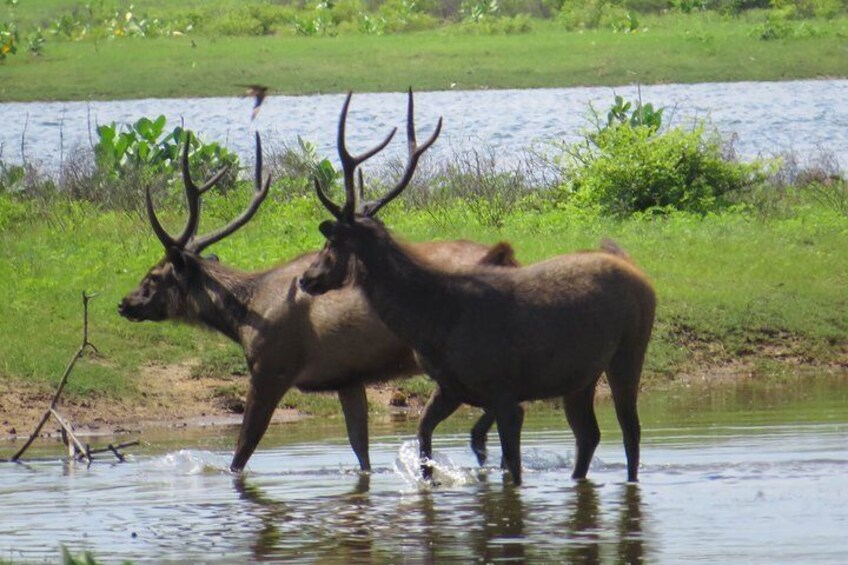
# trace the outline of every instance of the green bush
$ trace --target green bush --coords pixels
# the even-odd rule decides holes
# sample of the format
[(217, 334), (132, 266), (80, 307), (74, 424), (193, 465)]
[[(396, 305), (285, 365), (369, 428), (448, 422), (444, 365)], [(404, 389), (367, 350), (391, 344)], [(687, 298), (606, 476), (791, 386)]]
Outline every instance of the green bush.
[(0, 23), (0, 62), (2, 62), (7, 56), (16, 54), (19, 41), (19, 36), (16, 25), (12, 22)]
[(676, 128), (660, 133), (650, 126), (633, 125), (627, 120), (602, 129), (566, 149), (564, 167), (564, 194), (580, 203), (597, 207), (606, 214), (624, 216), (646, 211), (660, 211), (672, 209), (703, 214), (725, 208), (737, 200), (744, 190), (765, 180), (761, 165), (740, 163), (730, 156), (718, 134), (708, 132), (703, 124), (691, 130)]
[(257, 5), (245, 6), (227, 12), (224, 16), (216, 20), (212, 26), (213, 31), (227, 36), (255, 36), (270, 35), (274, 33), (281, 27), (288, 24), (294, 20), (296, 12), (294, 8), (261, 4)]
[[(180, 170), (180, 158), (182, 147), (186, 142), (188, 131), (179, 126), (169, 132), (165, 132), (166, 120), (165, 115), (160, 115), (154, 121), (143, 116), (133, 124), (118, 125), (114, 122), (97, 127), (98, 141), (94, 148), (96, 166), (103, 173), (112, 178), (120, 178), (132, 169), (145, 168), (154, 173), (165, 173), (170, 174)], [(238, 168), (238, 156), (217, 143), (205, 143), (192, 135), (189, 156), (189, 167), (193, 175), (199, 178), (225, 167), (230, 171), (221, 184), (226, 187), (233, 184)]]
[(26, 203), (13, 198), (5, 194), (3, 190), (2, 184), (0, 184), (0, 231), (3, 231), (14, 225), (23, 222), (29, 215), (29, 211)]
[(638, 21), (634, 12), (630, 10), (621, 3), (608, 0), (564, 0), (557, 19), (569, 30), (582, 29), (610, 29), (617, 32), (625, 32), (632, 31), (638, 28)]

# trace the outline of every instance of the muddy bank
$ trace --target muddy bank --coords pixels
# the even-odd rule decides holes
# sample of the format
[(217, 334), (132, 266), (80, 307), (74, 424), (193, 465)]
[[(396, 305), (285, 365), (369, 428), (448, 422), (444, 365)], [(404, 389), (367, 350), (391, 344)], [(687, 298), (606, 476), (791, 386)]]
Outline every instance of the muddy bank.
[[(240, 425), (242, 419), (243, 397), (234, 391), (245, 383), (245, 377), (221, 376), (192, 377), (193, 362), (169, 365), (147, 365), (142, 370), (143, 391), (127, 400), (104, 395), (63, 397), (59, 403), (59, 412), (71, 421), (80, 436), (110, 436), (139, 433), (149, 429), (160, 429)], [(748, 381), (772, 379), (776, 383), (820, 375), (848, 377), (848, 351), (840, 351), (836, 358), (824, 363), (783, 353), (781, 349), (772, 347), (774, 355), (711, 360), (709, 355), (698, 355), (671, 378), (648, 377), (642, 385), (643, 394), (652, 390), (696, 386), (730, 386)], [(22, 440), (28, 437), (49, 404), (54, 391), (50, 386), (25, 384), (0, 379), (0, 440)], [(417, 417), (427, 399), (403, 392), (400, 381), (370, 386), (367, 391), (373, 417)], [(295, 408), (287, 407), (285, 398), (275, 412), (272, 422), (279, 423), (298, 421), (312, 416)], [(602, 378), (597, 397), (602, 400), (610, 393)], [(765, 357), (772, 361), (771, 374), (763, 374), (761, 364)], [(45, 437), (55, 437), (59, 431), (48, 423), (44, 431)], [(335, 394), (327, 394), (329, 403), (336, 403)], [(340, 408), (335, 417), (341, 418)]]

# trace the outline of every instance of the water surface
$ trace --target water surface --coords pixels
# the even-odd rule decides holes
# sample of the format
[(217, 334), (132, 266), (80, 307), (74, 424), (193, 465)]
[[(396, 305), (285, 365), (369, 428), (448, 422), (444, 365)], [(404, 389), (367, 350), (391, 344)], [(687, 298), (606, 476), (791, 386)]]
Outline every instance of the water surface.
[[(73, 147), (87, 147), (96, 141), (95, 125), (112, 122), (131, 123), (144, 116), (166, 115), (171, 127), (183, 122), (209, 141), (218, 141), (238, 152), (246, 160), (251, 160), (254, 127), (262, 133), (265, 144), (294, 143), (298, 135), (317, 144), (320, 155), (335, 157), (337, 121), (343, 95), (318, 95), (310, 96), (269, 96), (255, 122), (250, 122), (252, 100), (244, 98), (152, 99), (98, 102), (12, 103), (0, 104), (0, 144), (4, 161), (20, 162), (23, 157), (54, 171)], [(793, 152), (803, 161), (827, 151), (845, 167), (848, 160), (848, 80), (813, 80), (809, 81), (678, 84), (641, 86), (641, 100), (665, 108), (665, 123), (684, 125), (696, 119), (709, 119), (726, 138), (735, 137), (740, 154), (747, 158)], [(532, 146), (543, 147), (551, 142), (576, 140), (583, 128), (589, 127), (588, 108), (590, 103), (604, 116), (616, 93), (635, 101), (640, 95), (638, 86), (542, 89), (422, 92), (416, 95), (416, 120), (422, 135), (429, 134), (440, 115), (446, 120), (441, 139), (431, 152), (437, 159), (475, 147), (493, 148), (506, 164)], [(406, 97), (398, 93), (363, 93), (354, 96), (348, 131), (351, 149), (360, 150), (377, 143), (392, 127), (404, 125)], [(395, 142), (387, 155), (404, 152), (404, 144)]]
[[(800, 380), (783, 386), (753, 384), (715, 389), (695, 388), (645, 394), (641, 404), (644, 428), (640, 484), (626, 484), (623, 450), (611, 406), (603, 401), (598, 408), (604, 437), (586, 483), (569, 479), (573, 445), (561, 412), (537, 405), (530, 407), (523, 437), (525, 484), (517, 489), (493, 466), (478, 470), (465, 438), (475, 415), (470, 411), (456, 415), (438, 429), (436, 438), (437, 487), (418, 480), (413, 421), (380, 424), (372, 428), (373, 474), (358, 474), (340, 422), (291, 424), (273, 427), (241, 479), (226, 472), (235, 430), (144, 438), (152, 442), (123, 465), (100, 460), (89, 468), (47, 459), (23, 465), (0, 464), (0, 559), (55, 562), (60, 543), (75, 551), (92, 550), (103, 562), (176, 563), (282, 562), (291, 563), (650, 562), (843, 563), (848, 550), (848, 381), (841, 379)], [(500, 454), (493, 444), (490, 459), (497, 462)]]

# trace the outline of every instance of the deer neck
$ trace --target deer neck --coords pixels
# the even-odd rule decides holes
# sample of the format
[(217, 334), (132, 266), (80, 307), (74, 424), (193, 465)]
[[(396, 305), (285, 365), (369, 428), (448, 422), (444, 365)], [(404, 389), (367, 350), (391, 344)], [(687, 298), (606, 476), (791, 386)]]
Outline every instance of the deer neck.
[(253, 273), (246, 273), (209, 261), (204, 261), (199, 277), (199, 284), (194, 285), (189, 292), (188, 317), (194, 322), (221, 333), (237, 343), (241, 343), (241, 331), (249, 312), (257, 275)]
[(404, 341), (422, 353), (439, 349), (446, 329), (450, 327), (457, 314), (448, 276), (421, 263), (409, 254), (406, 249), (391, 238), (383, 228), (357, 255), (363, 269), (360, 275), (360, 283), (370, 303), (386, 326)]

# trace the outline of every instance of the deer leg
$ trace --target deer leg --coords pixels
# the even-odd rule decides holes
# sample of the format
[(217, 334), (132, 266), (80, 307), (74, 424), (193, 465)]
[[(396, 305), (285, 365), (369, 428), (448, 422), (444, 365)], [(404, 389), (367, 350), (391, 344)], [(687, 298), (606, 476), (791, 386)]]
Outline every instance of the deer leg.
[(637, 408), (637, 401), (642, 362), (642, 355), (635, 361), (625, 353), (614, 357), (608, 370), (607, 375), (613, 398), (617, 417), (622, 432), (628, 470), (628, 482), (637, 482), (640, 456), (640, 441), (641, 431)]
[(480, 466), (484, 466), (487, 458), (487, 450), (486, 445), (488, 433), (495, 421), (495, 415), (490, 411), (485, 411), (474, 425), (471, 431), (471, 448), (475, 455)]
[(566, 416), (576, 440), (576, 454), (574, 467), (572, 475), (572, 479), (585, 479), (595, 450), (600, 441), (600, 432), (594, 411), (595, 382), (582, 390), (564, 398)]
[(512, 402), (501, 403), (495, 413), (501, 445), (504, 463), (511, 474), (515, 484), (520, 485), (522, 481), (521, 472), (520, 438), (524, 415), (524, 411), (520, 404)]
[(251, 378), (245, 405), (245, 411), (233, 459), (230, 467), (233, 472), (241, 472), (267, 429), (278, 403), (288, 388), (287, 384), (280, 380), (272, 378), (262, 379)]
[(419, 452), (422, 474), (425, 479), (431, 479), (433, 470), (430, 461), (432, 454), (432, 434), (436, 426), (456, 411), (461, 402), (444, 393), (442, 387), (437, 387), (425, 406), (418, 428)]
[(363, 471), (370, 471), (368, 424), (368, 408), (365, 388), (361, 383), (338, 390), (338, 396), (343, 410), (349, 441)]

